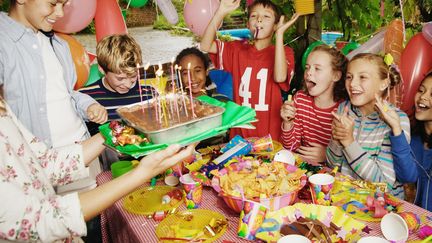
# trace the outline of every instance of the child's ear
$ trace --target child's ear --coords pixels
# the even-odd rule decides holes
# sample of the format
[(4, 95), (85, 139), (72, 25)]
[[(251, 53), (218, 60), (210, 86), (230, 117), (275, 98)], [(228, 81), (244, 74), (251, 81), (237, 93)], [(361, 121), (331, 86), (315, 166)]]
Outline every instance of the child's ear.
[(341, 71), (337, 71), (333, 73), (333, 81), (336, 82), (340, 80), (342, 76), (342, 72)]
[(383, 91), (389, 87), (390, 83), (389, 79), (387, 77), (382, 83), (381, 81), (380, 90)]

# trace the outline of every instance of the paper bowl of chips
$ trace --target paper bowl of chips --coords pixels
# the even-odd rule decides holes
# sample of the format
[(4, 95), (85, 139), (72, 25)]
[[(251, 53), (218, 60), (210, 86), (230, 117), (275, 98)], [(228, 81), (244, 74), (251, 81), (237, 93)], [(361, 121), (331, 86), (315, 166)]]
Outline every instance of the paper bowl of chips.
[(305, 171), (291, 165), (278, 162), (267, 163), (263, 163), (257, 160), (251, 159), (232, 164), (214, 173), (212, 181), (212, 186), (219, 194), (230, 208), (239, 213), (242, 211), (243, 203), (244, 199), (259, 202), (271, 210), (277, 210), (288, 205), (292, 205), (297, 197), (298, 191), (303, 188), (306, 183), (307, 179)]

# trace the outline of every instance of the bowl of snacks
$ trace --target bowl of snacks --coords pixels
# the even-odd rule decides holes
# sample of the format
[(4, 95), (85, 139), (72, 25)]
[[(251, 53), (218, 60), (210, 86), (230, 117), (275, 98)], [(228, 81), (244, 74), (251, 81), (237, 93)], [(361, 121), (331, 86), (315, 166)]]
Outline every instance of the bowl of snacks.
[(230, 208), (237, 212), (242, 212), (243, 202), (245, 199), (259, 202), (271, 210), (276, 210), (289, 205), (293, 204), (297, 196), (298, 191), (303, 188), (306, 183), (307, 179), (305, 171), (291, 165), (278, 162), (267, 163), (263, 163), (258, 160), (252, 159), (246, 159), (228, 166), (220, 170), (213, 173), (212, 186), (219, 194)]

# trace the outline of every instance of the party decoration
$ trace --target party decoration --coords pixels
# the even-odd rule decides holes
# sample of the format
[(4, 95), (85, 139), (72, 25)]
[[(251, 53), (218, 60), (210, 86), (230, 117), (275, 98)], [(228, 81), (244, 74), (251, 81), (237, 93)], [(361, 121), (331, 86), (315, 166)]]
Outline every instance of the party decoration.
[(68, 1), (65, 5), (63, 9), (64, 13), (63, 17), (58, 19), (54, 25), (53, 28), (55, 31), (69, 34), (69, 33), (73, 33), (78, 32), (87, 27), (95, 16), (96, 8), (96, 0), (75, 0), (71, 1)]
[[(210, 21), (220, 4), (218, 0), (196, 0), (192, 1), (185, 1), (184, 10), (184, 18), (186, 23), (189, 28), (194, 34), (198, 36), (202, 36)], [(219, 29), (215, 25), (215, 30)]]
[(356, 49), (361, 46), (359, 43), (354, 42), (350, 42), (346, 44), (341, 50), (341, 52), (345, 55), (347, 55), (352, 51)]
[(172, 4), (171, 0), (156, 0), (158, 6), (165, 17), (170, 24), (176, 24), (178, 21), (178, 14), (173, 4)]
[(97, 63), (90, 65), (90, 69), (89, 73), (88, 78), (84, 86), (88, 86), (94, 83), (103, 77), (104, 77), (104, 74), (99, 71), (98, 65)]
[(304, 53), (302, 57), (302, 65), (303, 69), (305, 69), (305, 65), (306, 65), (307, 58), (311, 52), (315, 47), (326, 43), (322, 42), (324, 41), (316, 41), (312, 43), (307, 47), (307, 48)]
[(131, 7), (138, 8), (142, 7), (147, 4), (148, 0), (124, 0), (124, 2), (128, 3)]
[(74, 89), (78, 89), (84, 86), (88, 78), (89, 71), (90, 67), (89, 63), (89, 58), (85, 49), (75, 38), (71, 36), (66, 34), (56, 33), (59, 37), (63, 39), (68, 43), (72, 56), (77, 76), (77, 80)]
[(98, 42), (105, 37), (110, 35), (117, 34), (127, 34), (127, 30), (126, 25), (124, 20), (119, 6), (116, 0), (97, 0), (98, 2), (95, 18), (96, 40)]
[[(265, 219), (261, 226), (256, 233), (256, 237), (267, 242), (275, 242), (282, 236), (281, 231), (294, 229), (290, 227), (283, 229), (283, 226), (289, 225), (294, 226), (293, 223), (298, 223), (311, 222), (318, 228), (319, 227), (327, 230), (329, 234), (322, 233), (331, 242), (355, 242), (360, 238), (360, 233), (365, 226), (365, 224), (354, 219), (345, 213), (337, 207), (331, 206), (326, 206), (298, 203), (291, 206), (284, 207), (278, 210), (267, 212)], [(326, 242), (325, 240), (315, 242)], [(305, 235), (310, 231), (308, 230)]]
[(364, 43), (358, 48), (353, 51), (347, 55), (347, 58), (350, 59), (356, 55), (360, 53), (378, 53), (382, 51), (383, 49), (384, 37), (387, 29), (383, 29), (366, 42)]
[(403, 24), (401, 20), (399, 19), (395, 19), (388, 25), (387, 30), (384, 37), (384, 53), (388, 53), (391, 54), (394, 59), (395, 64), (399, 65), (403, 49)]
[(295, 0), (294, 3), (296, 12), (300, 14), (305, 14), (303, 15), (309, 14), (313, 14), (315, 9), (314, 8), (314, 0)]
[(412, 116), (414, 112), (413, 106), (414, 104), (414, 100), (413, 98), (417, 90), (420, 83), (424, 78), (428, 71), (432, 69), (432, 58), (430, 58), (432, 55), (432, 46), (425, 38), (421, 33), (418, 33), (410, 39), (410, 40), (402, 53), (400, 66), (400, 70), (403, 78), (403, 84), (404, 88), (403, 93), (401, 109), (410, 116)]
[(422, 29), (422, 33), (426, 40), (431, 44), (432, 44), (432, 22), (429, 22), (425, 24)]

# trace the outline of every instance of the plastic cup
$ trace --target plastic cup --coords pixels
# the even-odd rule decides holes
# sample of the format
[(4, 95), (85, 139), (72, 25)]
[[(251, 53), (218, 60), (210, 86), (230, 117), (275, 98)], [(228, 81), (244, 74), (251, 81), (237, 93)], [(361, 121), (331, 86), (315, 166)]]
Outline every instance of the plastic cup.
[(119, 161), (112, 163), (110, 167), (111, 169), (112, 177), (115, 178), (116, 178), (130, 171), (134, 168), (133, 165), (134, 164), (130, 161)]
[(261, 137), (255, 140), (252, 144), (252, 149), (251, 153), (256, 153), (271, 152), (274, 150), (273, 141), (270, 134), (266, 135), (268, 136)]
[(277, 242), (278, 243), (311, 243), (311, 241), (306, 237), (301, 235), (293, 234), (291, 235), (287, 235), (280, 238)]
[(400, 215), (393, 213), (387, 213), (382, 219), (380, 224), (381, 228), (381, 231), (384, 237), (388, 240), (394, 242), (404, 242), (408, 239), (409, 233), (408, 227), (405, 221)]
[(315, 174), (309, 177), (309, 182), (312, 199), (313, 203), (316, 204), (327, 206), (329, 206), (331, 202), (331, 191), (333, 187), (334, 179), (335, 181), (334, 177), (328, 174)]
[(245, 239), (250, 240), (255, 240), (255, 235), (257, 231), (261, 226), (265, 218), (268, 208), (258, 202), (246, 200), (245, 199), (243, 209), (240, 215), (240, 219), (238, 229), (238, 236)]
[(198, 182), (194, 181), (194, 179), (189, 175), (191, 174), (184, 174), (184, 175), (180, 177), (180, 181), (183, 186), (183, 191), (185, 195), (185, 199), (186, 205), (188, 209), (194, 209), (199, 207), (202, 201), (202, 195), (203, 185)]

